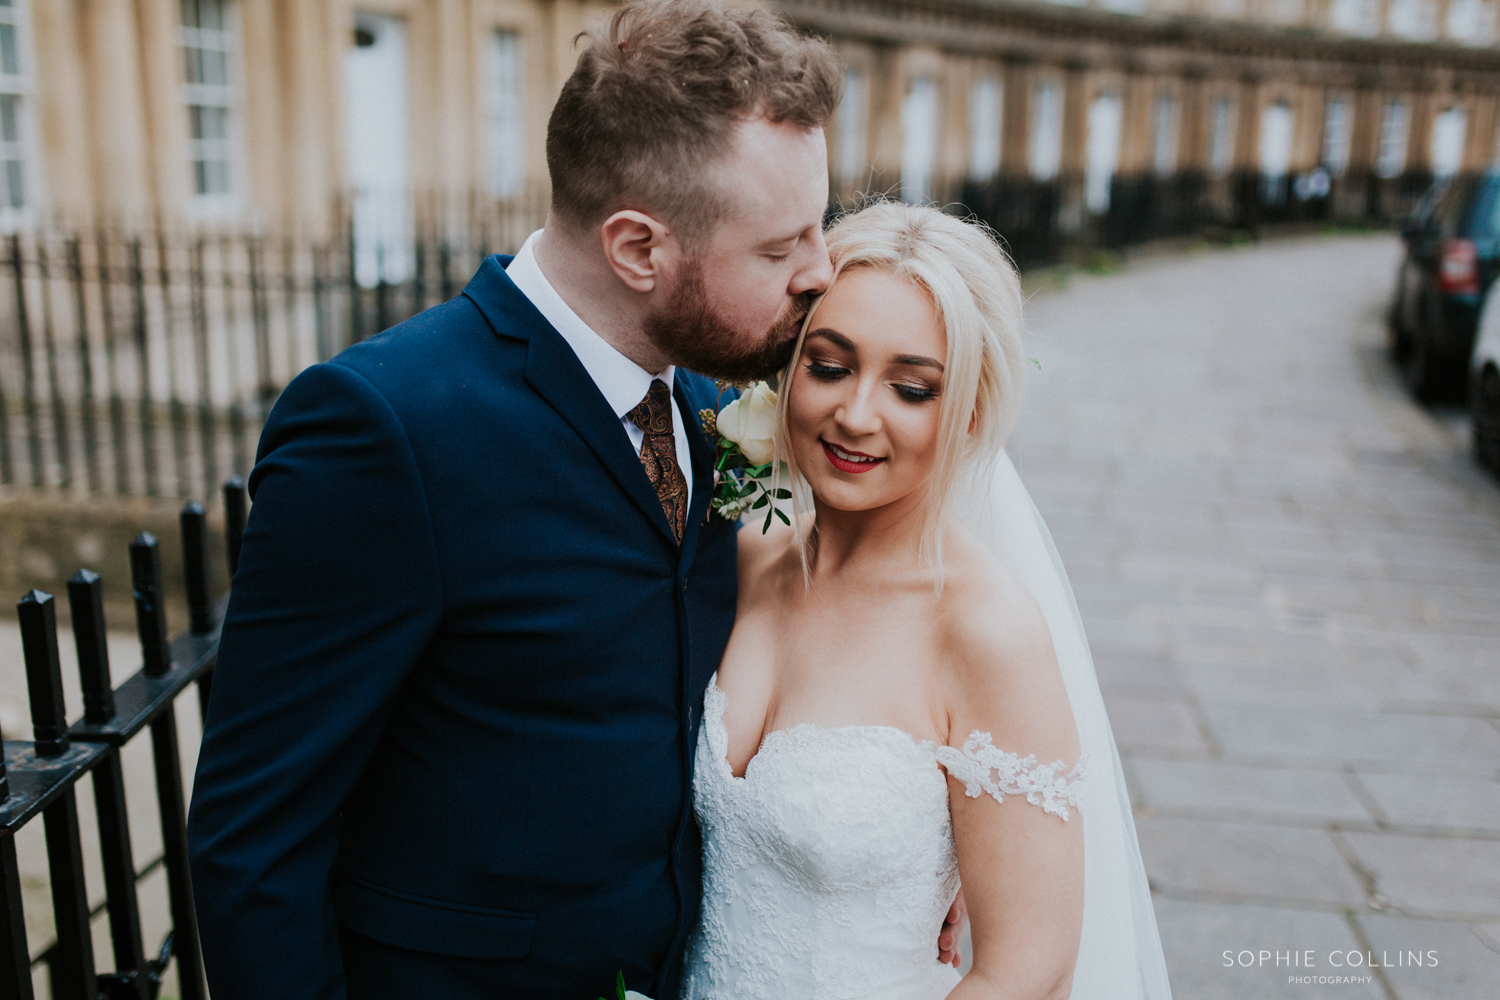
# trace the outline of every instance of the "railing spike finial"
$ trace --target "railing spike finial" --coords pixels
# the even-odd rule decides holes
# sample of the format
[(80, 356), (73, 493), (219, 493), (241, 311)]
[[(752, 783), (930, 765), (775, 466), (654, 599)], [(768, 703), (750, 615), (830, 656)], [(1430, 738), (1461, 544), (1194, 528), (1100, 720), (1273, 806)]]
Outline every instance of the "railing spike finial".
[(188, 501), (179, 513), (183, 550), (185, 581), (189, 609), (190, 629), (194, 634), (205, 634), (213, 630), (212, 599), (210, 590), (206, 515), (204, 507), (196, 501)]
[(144, 672), (151, 677), (158, 677), (167, 673), (171, 665), (170, 649), (168, 645), (158, 540), (152, 534), (143, 531), (130, 544), (130, 558), (138, 634), (141, 642)]
[(247, 517), (246, 508), (247, 504), (246, 489), (243, 479), (236, 474), (224, 482), (223, 489), (225, 508), (226, 536), (229, 572), (231, 580), (237, 571)]
[(56, 637), (55, 605), (52, 595), (33, 589), (16, 604), (21, 628), (36, 753), (43, 758), (61, 756), (69, 747), (60, 665)]
[(77, 651), (86, 723), (99, 725), (113, 720), (116, 711), (108, 653), (106, 626), (102, 603), (102, 581), (99, 575), (87, 569), (81, 569), (67, 582), (73, 634)]

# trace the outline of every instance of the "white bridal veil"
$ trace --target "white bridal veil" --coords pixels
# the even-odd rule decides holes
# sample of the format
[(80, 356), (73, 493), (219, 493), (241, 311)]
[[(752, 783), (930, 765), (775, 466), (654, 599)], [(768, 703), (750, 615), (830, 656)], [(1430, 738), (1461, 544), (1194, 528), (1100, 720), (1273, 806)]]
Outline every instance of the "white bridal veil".
[(1170, 991), (1146, 876), (1141, 859), (1126, 784), (1073, 592), (1049, 531), (1006, 452), (1001, 452), (985, 482), (982, 473), (968, 488), (968, 502), (961, 510), (960, 519), (1025, 586), (1041, 607), (1049, 627), (1077, 727), (1082, 753), (1087, 756), (1083, 815), (1085, 844), (1085, 908), (1079, 954), (1073, 981), (1071, 1000), (1170, 1000)]

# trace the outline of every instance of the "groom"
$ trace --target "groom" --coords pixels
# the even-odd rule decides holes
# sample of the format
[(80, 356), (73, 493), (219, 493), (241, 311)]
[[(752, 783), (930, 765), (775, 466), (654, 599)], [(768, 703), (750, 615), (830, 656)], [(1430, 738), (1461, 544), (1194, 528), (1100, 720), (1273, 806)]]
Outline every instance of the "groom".
[(204, 953), (214, 1000), (488, 1000), (596, 998), (621, 969), (630, 988), (675, 1000), (684, 945), (698, 912), (701, 843), (691, 810), (690, 775), (704, 689), (726, 643), (736, 606), (735, 528), (709, 511), (713, 450), (698, 417), (720, 397), (709, 375), (740, 380), (774, 371), (830, 269), (820, 229), (827, 196), (824, 128), (838, 103), (839, 69), (827, 44), (797, 36), (768, 13), (700, 0), (632, 0), (588, 44), (554, 108), (546, 140), (553, 199), (546, 224), (514, 258), (489, 257), (461, 295), (302, 373), (282, 394), (265, 428), (250, 482), (254, 503), (228, 612), (193, 797), (189, 839)]

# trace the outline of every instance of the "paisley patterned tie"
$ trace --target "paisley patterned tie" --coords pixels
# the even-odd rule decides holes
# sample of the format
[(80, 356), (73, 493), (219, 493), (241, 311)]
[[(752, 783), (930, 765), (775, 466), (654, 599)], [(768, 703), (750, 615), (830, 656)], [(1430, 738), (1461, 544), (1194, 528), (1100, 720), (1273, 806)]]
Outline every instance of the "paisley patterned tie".
[(672, 416), (672, 400), (670, 391), (664, 382), (653, 378), (647, 396), (626, 415), (644, 432), (640, 457), (648, 477), (655, 490), (676, 538), (680, 544), (684, 533), (689, 502), (689, 495), (685, 478), (677, 461)]

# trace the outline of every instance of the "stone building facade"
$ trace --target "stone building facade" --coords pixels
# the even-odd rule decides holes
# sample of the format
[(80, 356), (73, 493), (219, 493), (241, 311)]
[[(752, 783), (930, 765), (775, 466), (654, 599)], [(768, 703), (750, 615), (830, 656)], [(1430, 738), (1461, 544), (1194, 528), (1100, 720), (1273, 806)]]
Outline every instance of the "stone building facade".
[(783, 0), (779, 7), (796, 23), (835, 39), (846, 65), (846, 99), (829, 137), (835, 189), (846, 196), (866, 189), (945, 202), (994, 184), (1051, 185), (1063, 229), (1081, 227), (1133, 184), (1182, 189), (1185, 181), (1198, 198), (1230, 203), (1249, 194), (1270, 209), (1284, 203), (1346, 201), (1324, 207), (1339, 214), (1378, 215), (1389, 190), (1420, 191), (1432, 177), (1483, 169), (1497, 162), (1500, 73), (1494, 7), (1461, 0), (1443, 6), (1398, 0), (1356, 8), (1341, 0), (1160, 0), (1085, 6), (921, 0)]
[[(946, 201), (971, 184), (1006, 178), (1059, 183), (1062, 216), (1077, 221), (1106, 210), (1116, 177), (1201, 175), (1209, 187), (1236, 174), (1299, 177), (1321, 165), (1330, 182), (1350, 173), (1390, 178), (1479, 169), (1495, 161), (1500, 91), (1497, 0), (1081, 0), (1078, 5), (997, 0), (774, 0), (794, 24), (831, 36), (847, 64), (847, 98), (828, 140), (835, 190), (844, 196), (869, 189)], [(543, 141), (547, 113), (574, 60), (574, 37), (604, 5), (558, 0), (3, 0), (0, 4), (0, 224), (14, 229), (53, 220), (115, 220), (325, 230), (348, 208), (395, 217), (438, 197), (449, 207), (545, 197)]]

